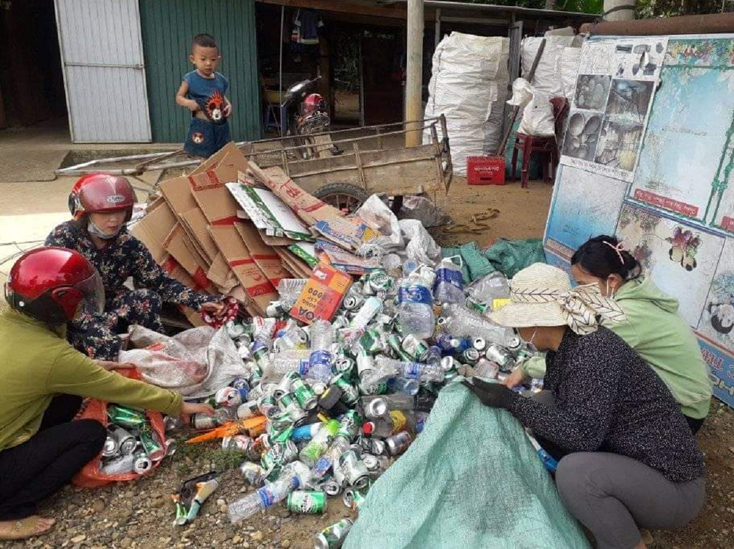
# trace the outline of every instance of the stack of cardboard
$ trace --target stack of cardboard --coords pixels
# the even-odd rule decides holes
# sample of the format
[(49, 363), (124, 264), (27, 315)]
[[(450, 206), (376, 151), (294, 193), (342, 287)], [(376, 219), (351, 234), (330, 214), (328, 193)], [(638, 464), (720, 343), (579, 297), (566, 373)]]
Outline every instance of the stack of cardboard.
[[(264, 243), (251, 221), (238, 217), (238, 205), (224, 185), (228, 182), (236, 181), (239, 172), (245, 172), (248, 168), (247, 160), (234, 144), (230, 144), (201, 165), (189, 175), (167, 180), (160, 184), (161, 197), (152, 203), (146, 216), (132, 228), (132, 234), (144, 242), (167, 273), (193, 289), (207, 293), (234, 296), (250, 315), (262, 315), (270, 301), (277, 299), (276, 287), (280, 279), (297, 275), (284, 266), (279, 255)], [(196, 315), (188, 314), (189, 319), (195, 321)], [(311, 274), (304, 271), (296, 276)]]
[[(378, 265), (352, 254), (375, 234), (357, 217), (347, 218), (344, 213), (305, 192), (279, 168), (262, 169), (248, 161), (232, 142), (188, 175), (166, 180), (160, 184), (161, 196), (150, 205), (147, 215), (132, 228), (132, 234), (145, 243), (168, 274), (198, 291), (235, 297), (250, 315), (263, 315), (269, 303), (278, 299), (276, 288), (281, 278), (308, 278), (321, 259), (347, 272), (359, 274)], [(188, 318), (193, 322), (197, 317), (189, 312)]]

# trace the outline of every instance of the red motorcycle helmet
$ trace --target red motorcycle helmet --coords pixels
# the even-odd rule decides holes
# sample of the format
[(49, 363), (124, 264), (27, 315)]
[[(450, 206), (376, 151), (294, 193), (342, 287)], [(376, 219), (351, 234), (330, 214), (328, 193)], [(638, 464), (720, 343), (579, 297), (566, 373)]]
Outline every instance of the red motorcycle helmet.
[(99, 313), (103, 311), (104, 303), (104, 290), (101, 278), (94, 266), (81, 254), (72, 250), (56, 247), (43, 247), (26, 252), (13, 266), (5, 286), (5, 297), (11, 307), (47, 324), (56, 325), (68, 322), (81, 312)]
[(126, 223), (132, 216), (133, 207), (136, 201), (136, 195), (129, 181), (123, 177), (100, 173), (84, 175), (76, 182), (69, 196), (68, 204), (71, 213), (75, 219), (81, 218), (84, 214), (114, 211), (126, 210)]
[(306, 97), (303, 103), (303, 114), (309, 114), (315, 111), (326, 111), (326, 102), (324, 98), (320, 94), (314, 93)]

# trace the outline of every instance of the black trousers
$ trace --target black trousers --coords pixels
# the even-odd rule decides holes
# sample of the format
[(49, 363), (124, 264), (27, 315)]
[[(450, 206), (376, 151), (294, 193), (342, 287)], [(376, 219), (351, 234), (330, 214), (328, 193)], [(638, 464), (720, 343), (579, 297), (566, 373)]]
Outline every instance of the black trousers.
[(82, 398), (70, 395), (59, 395), (52, 400), (44, 415), (39, 432), (24, 443), (0, 452), (0, 521), (21, 519), (35, 514), (39, 502), (52, 494), (67, 483), (75, 473), (100, 453), (106, 438), (106, 429), (102, 424), (94, 420), (71, 421), (81, 406)]

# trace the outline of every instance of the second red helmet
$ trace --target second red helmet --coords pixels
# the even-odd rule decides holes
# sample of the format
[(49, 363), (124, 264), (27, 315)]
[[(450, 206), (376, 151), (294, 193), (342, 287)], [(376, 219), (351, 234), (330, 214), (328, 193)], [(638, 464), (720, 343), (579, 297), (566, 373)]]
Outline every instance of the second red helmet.
[(136, 196), (131, 184), (125, 177), (99, 173), (84, 175), (76, 182), (69, 196), (69, 209), (75, 219), (79, 219), (83, 214), (123, 210), (127, 211), (126, 221), (131, 218), (134, 205), (136, 201)]

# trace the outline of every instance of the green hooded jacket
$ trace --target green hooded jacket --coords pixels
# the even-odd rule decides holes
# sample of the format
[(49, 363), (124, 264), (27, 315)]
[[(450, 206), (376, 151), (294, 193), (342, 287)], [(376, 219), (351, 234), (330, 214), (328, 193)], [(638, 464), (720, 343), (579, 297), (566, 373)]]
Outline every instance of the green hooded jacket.
[[(708, 375), (708, 371), (695, 335), (685, 321), (678, 313), (679, 304), (678, 300), (664, 293), (648, 278), (642, 277), (623, 283), (614, 298), (626, 314), (627, 320), (617, 323), (606, 322), (604, 326), (616, 333), (642, 357), (656, 372), (665, 383), (680, 406), (683, 413), (693, 419), (705, 418), (708, 414), (712, 392), (712, 384)], [(545, 373), (545, 360), (541, 358), (528, 360), (521, 366), (527, 377), (542, 378)]]

